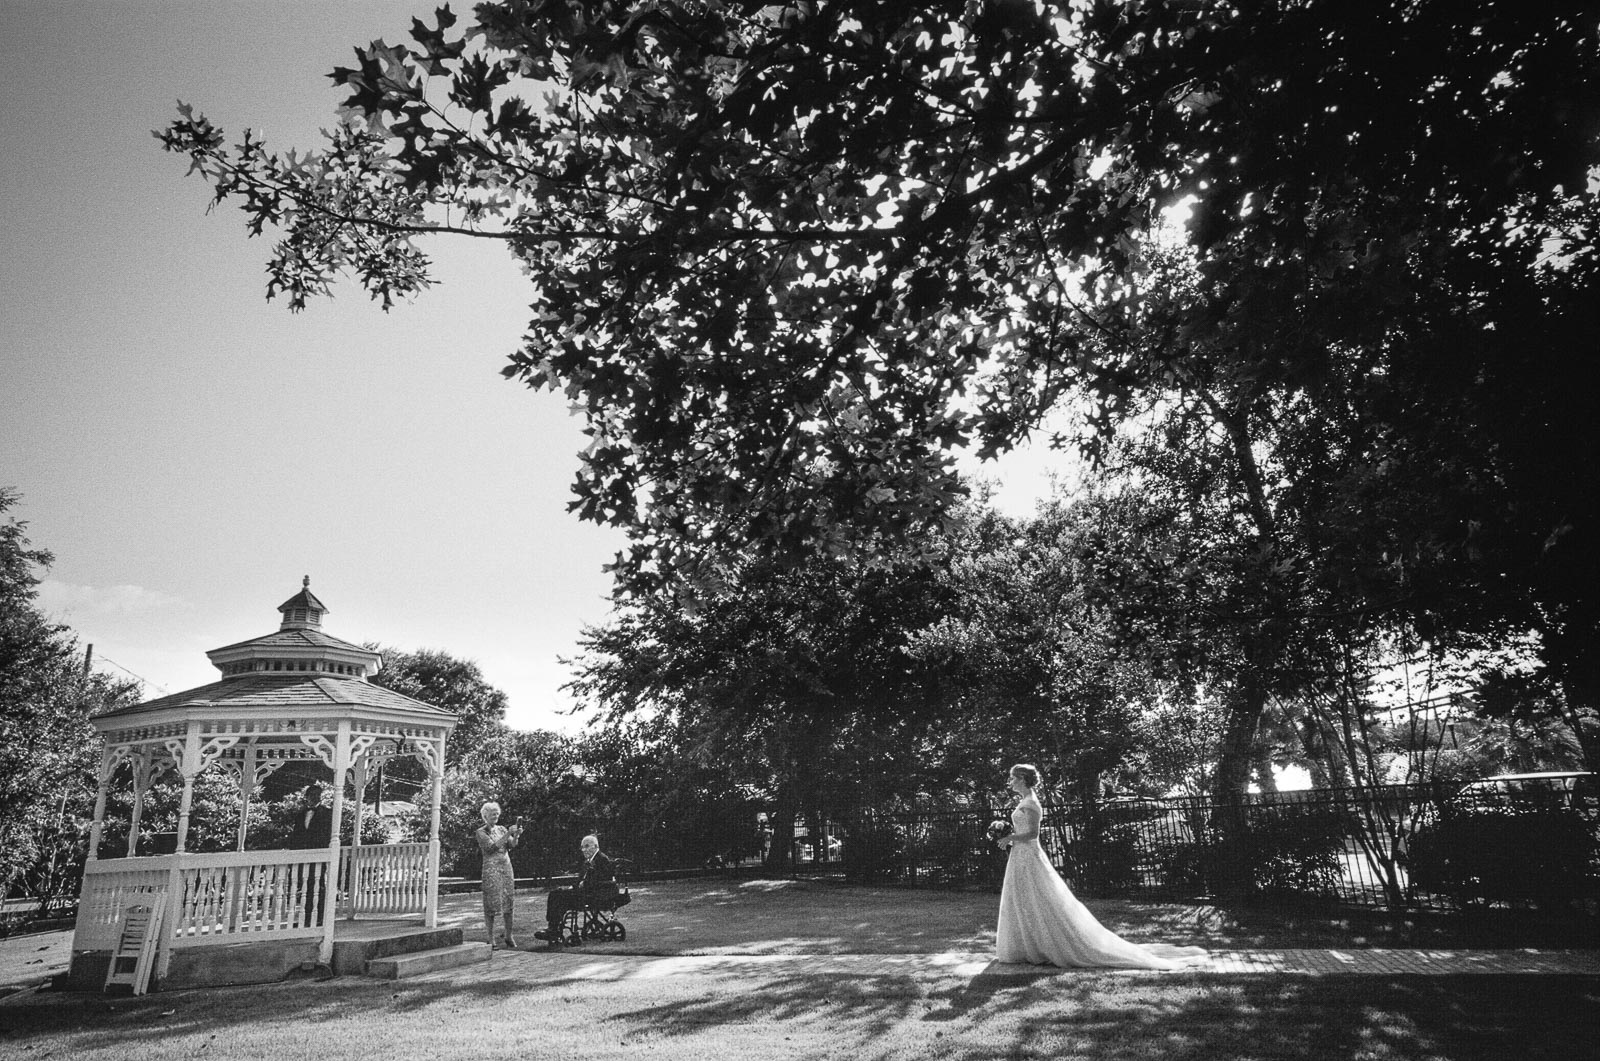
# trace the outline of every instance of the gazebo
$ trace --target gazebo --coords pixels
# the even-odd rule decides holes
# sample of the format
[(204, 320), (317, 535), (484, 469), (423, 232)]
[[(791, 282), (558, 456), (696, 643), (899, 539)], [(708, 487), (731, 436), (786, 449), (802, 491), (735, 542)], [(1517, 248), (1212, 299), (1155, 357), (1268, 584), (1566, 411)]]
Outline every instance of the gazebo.
[[(157, 980), (190, 983), (237, 982), (241, 965), (256, 979), (274, 979), (309, 961), (331, 964), (337, 923), (362, 917), (412, 920), (430, 929), (436, 925), (440, 851), (439, 834), (445, 743), (457, 720), (452, 713), (369, 682), (383, 665), (379, 653), (331, 636), (320, 629), (327, 607), (311, 592), (309, 576), (298, 593), (278, 607), (282, 617), (278, 631), (206, 653), (221, 675), (217, 682), (97, 716), (91, 720), (104, 741), (96, 803), (74, 937), (71, 981), (87, 985), (105, 975), (129, 908), (144, 905), (161, 911), (153, 969)], [(250, 850), (247, 833), (251, 796), (273, 772), (292, 762), (319, 763), (331, 773), (333, 830), (325, 850)], [(350, 845), (340, 843), (348, 807), (360, 807), (368, 780), (383, 763), (405, 756), (421, 760), (431, 780), (431, 824), (428, 842), (361, 846), (359, 826)], [(234, 852), (187, 851), (194, 780), (207, 769), (222, 769), (237, 781), (240, 812)], [(137, 849), (142, 805), (152, 782), (171, 770), (183, 783), (173, 852), (141, 855)], [(127, 851), (120, 857), (101, 857), (101, 837), (109, 787), (123, 762), (131, 766), (133, 798)]]

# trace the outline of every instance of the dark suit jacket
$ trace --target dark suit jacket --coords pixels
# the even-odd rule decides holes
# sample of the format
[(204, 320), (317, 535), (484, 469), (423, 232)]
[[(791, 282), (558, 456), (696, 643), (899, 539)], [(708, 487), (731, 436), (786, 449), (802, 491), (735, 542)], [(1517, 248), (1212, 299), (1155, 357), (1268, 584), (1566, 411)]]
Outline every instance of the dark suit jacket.
[(323, 805), (311, 809), (309, 827), (306, 823), (306, 813), (304, 809), (296, 812), (288, 846), (292, 849), (305, 849), (326, 848), (330, 842), (332, 833), (332, 809)]
[(616, 892), (615, 868), (611, 859), (602, 852), (597, 852), (593, 859), (587, 862), (580, 874), (578, 885), (579, 890), (587, 894), (601, 893), (607, 894)]

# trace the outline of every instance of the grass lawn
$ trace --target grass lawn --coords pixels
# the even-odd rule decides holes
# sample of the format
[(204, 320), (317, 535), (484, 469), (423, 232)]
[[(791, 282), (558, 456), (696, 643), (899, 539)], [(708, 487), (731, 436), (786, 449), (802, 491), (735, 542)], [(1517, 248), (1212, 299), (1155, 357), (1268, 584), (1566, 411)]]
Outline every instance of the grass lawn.
[[(356, 977), (109, 999), (96, 994), (26, 993), (0, 1001), (0, 1058), (68, 1058), (101, 1061), (194, 1058), (521, 1059), (652, 1057), (706, 1061), (728, 1058), (1049, 1058), (1130, 1061), (1137, 1059), (1497, 1059), (1589, 1057), (1600, 1038), (1600, 978), (1544, 976), (1329, 976), (1044, 972), (1028, 975), (935, 971), (887, 975), (808, 975), (804, 963), (745, 963), (688, 974), (596, 978), (585, 971), (622, 948), (608, 946), (564, 952), (499, 952), (486, 964), (392, 984)], [(835, 885), (703, 880), (642, 885), (628, 915), (628, 950), (669, 954), (795, 954), (978, 951), (992, 945), (994, 896), (849, 888)], [(1264, 928), (1240, 928), (1207, 908), (1092, 904), (1106, 922), (1140, 939), (1262, 946)], [(476, 897), (460, 897), (449, 913), (469, 925)], [(538, 908), (531, 895), (521, 901), (524, 918)]]
[(1063, 973), (1026, 977), (865, 977), (717, 974), (608, 981), (580, 979), (575, 959), (513, 954), (487, 971), (391, 984), (357, 978), (118, 999), (83, 996), (0, 1004), (0, 1057), (136, 1061), (207, 1057), (280, 1061), (303, 1058), (498, 1059), (661, 1057), (686, 1059), (835, 1057), (861, 1059), (1018, 1057), (1108, 1061), (1213, 1059), (1572, 1059), (1590, 1056), (1600, 1031), (1600, 984), (1587, 977), (1217, 977)]
[[(623, 911), (630, 938), (619, 950), (641, 954), (880, 953), (976, 952), (993, 950), (998, 894), (851, 886), (824, 880), (752, 880), (700, 878), (635, 884), (635, 902)], [(1088, 899), (1088, 906), (1105, 925), (1129, 940), (1219, 948), (1373, 947), (1494, 948), (1531, 946), (1557, 948), (1600, 946), (1593, 924), (1533, 921), (1503, 911), (1494, 917), (1393, 919), (1384, 915), (1273, 907), (1230, 910), (1202, 903)], [(474, 896), (447, 896), (443, 916), (469, 930), (469, 938), (483, 939), (479, 900)], [(543, 904), (541, 892), (518, 892), (519, 934), (531, 943), (530, 930), (542, 924)]]

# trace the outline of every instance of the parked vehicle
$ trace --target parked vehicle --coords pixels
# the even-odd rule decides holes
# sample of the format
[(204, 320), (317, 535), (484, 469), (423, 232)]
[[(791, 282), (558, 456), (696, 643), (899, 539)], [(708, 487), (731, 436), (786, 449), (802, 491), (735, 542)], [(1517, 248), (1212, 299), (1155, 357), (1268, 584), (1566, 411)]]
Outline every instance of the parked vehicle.
[(1495, 806), (1557, 806), (1594, 808), (1597, 795), (1596, 774), (1588, 771), (1542, 771), (1501, 774), (1468, 782), (1449, 801), (1460, 806), (1490, 807)]
[(1139, 833), (1153, 841), (1171, 843), (1192, 843), (1194, 838), (1189, 820), (1181, 810), (1165, 799), (1154, 797), (1120, 796), (1105, 801), (1100, 808), (1106, 824), (1113, 826), (1130, 826), (1136, 828)]
[(1473, 781), (1420, 812), (1405, 852), (1410, 882), (1421, 892), (1444, 896), (1459, 906), (1516, 905), (1531, 904), (1543, 910), (1584, 910), (1593, 915), (1600, 862), (1600, 839), (1595, 832), (1600, 810), (1593, 773), (1576, 770), (1502, 774)]

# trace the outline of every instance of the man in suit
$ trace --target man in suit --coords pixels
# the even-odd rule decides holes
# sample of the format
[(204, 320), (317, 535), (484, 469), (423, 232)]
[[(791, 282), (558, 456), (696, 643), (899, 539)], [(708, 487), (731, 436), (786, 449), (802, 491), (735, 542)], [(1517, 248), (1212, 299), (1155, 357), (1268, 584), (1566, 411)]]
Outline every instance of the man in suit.
[[(333, 824), (331, 808), (322, 804), (323, 794), (321, 785), (314, 783), (306, 789), (302, 811), (297, 814), (292, 824), (288, 847), (298, 850), (326, 849), (331, 841)], [(319, 924), (322, 899), (321, 881), (314, 868), (308, 868), (309, 877), (304, 886), (304, 925)]]
[(580, 846), (585, 862), (576, 886), (553, 889), (547, 897), (547, 927), (534, 933), (534, 937), (555, 945), (561, 943), (560, 926), (570, 910), (581, 909), (589, 902), (610, 898), (617, 894), (615, 869), (611, 859), (599, 850), (599, 839), (592, 834), (583, 837)]

